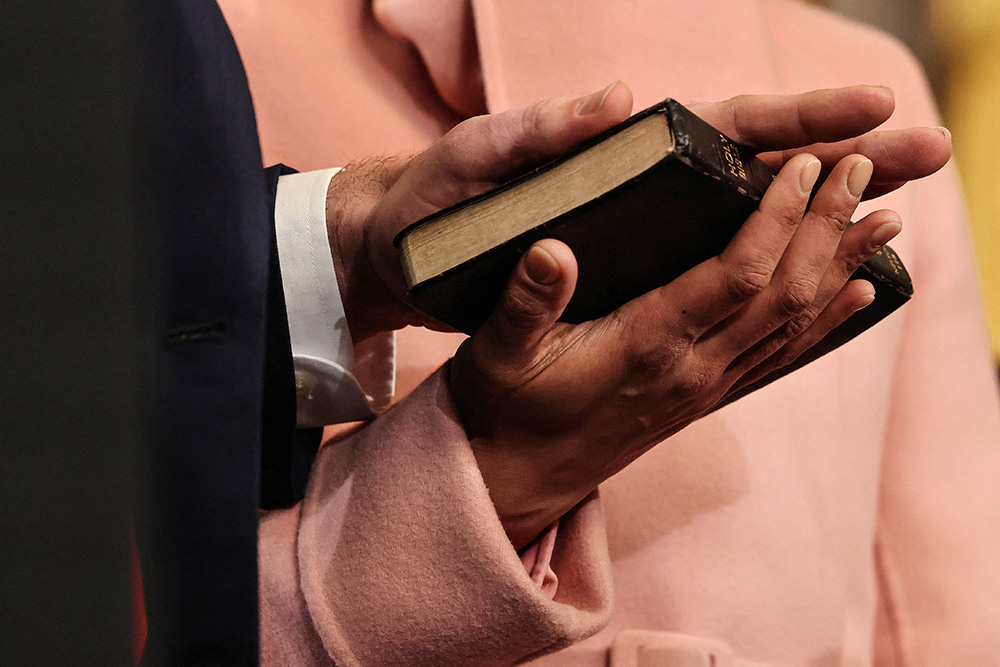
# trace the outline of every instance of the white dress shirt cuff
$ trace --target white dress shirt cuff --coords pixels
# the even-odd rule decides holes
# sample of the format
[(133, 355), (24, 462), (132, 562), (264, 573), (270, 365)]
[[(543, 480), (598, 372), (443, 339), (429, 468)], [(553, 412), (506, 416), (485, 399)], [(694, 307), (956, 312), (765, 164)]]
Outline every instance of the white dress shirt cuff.
[(394, 383), (394, 334), (385, 334), (365, 343), (366, 352), (361, 354), (355, 366), (355, 349), (349, 332), (331, 253), (326, 224), (326, 198), (330, 181), (339, 168), (281, 176), (278, 182), (275, 210), (276, 240), (295, 372), (297, 401), (297, 426), (303, 428), (343, 422), (371, 419), (388, 405)]

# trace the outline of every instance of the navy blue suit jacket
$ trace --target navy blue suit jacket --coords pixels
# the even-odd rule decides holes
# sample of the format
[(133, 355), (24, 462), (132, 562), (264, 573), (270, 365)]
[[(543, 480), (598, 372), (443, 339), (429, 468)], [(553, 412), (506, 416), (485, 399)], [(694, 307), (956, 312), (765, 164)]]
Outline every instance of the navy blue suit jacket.
[(251, 99), (239, 55), (218, 7), (210, 0), (151, 0), (143, 3), (148, 61), (144, 120), (149, 138), (146, 175), (157, 265), (150, 267), (161, 306), (156, 313), (160, 340), (156, 387), (158, 411), (150, 426), (156, 437), (146, 465), (148, 479), (137, 526), (149, 631), (143, 664), (184, 665), (249, 665), (257, 663), (257, 591), (256, 544), (258, 507), (289, 504), (301, 490), (303, 478), (293, 479), (294, 385), (273, 228), (273, 197), (280, 168), (263, 171)]

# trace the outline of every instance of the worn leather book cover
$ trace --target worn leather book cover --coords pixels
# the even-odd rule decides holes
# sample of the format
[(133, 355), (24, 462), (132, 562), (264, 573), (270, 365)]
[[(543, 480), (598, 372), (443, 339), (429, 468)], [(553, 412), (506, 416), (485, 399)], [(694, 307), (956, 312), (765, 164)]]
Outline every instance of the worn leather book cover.
[[(576, 323), (602, 317), (633, 298), (665, 284), (702, 261), (720, 253), (757, 205), (776, 172), (746, 147), (737, 144), (674, 100), (667, 100), (641, 112), (561, 158), (487, 192), (414, 223), (396, 237), (413, 302), (427, 314), (466, 333), (474, 333), (491, 312), (520, 256), (540, 238), (557, 238), (570, 245), (580, 266), (575, 294), (561, 319)], [(850, 318), (792, 366), (771, 374), (739, 395), (743, 395), (839, 346), (887, 316), (910, 298), (913, 286), (899, 257), (887, 247), (857, 270), (855, 277), (868, 279), (876, 288), (876, 301)]]

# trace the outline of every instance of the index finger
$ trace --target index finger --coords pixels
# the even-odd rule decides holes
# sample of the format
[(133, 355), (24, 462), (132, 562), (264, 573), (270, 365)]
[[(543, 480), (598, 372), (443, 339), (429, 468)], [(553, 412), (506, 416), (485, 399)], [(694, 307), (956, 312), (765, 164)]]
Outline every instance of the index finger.
[(806, 146), (816, 143), (837, 142), (869, 132), (889, 118), (895, 107), (893, 91), (883, 86), (859, 85), (843, 88), (818, 90), (794, 95), (742, 95), (721, 102), (688, 105), (701, 117), (734, 140), (762, 151), (775, 151)]
[(801, 152), (807, 152), (818, 157), (829, 169), (846, 155), (861, 154), (872, 160), (874, 167), (872, 185), (866, 192), (866, 198), (882, 193), (908, 181), (918, 179), (934, 173), (943, 167), (950, 159), (952, 152), (951, 132), (942, 127), (917, 127), (898, 130), (888, 130), (871, 132), (834, 143), (818, 144), (799, 149), (791, 149), (761, 154), (759, 157), (773, 166), (780, 166), (793, 156)]

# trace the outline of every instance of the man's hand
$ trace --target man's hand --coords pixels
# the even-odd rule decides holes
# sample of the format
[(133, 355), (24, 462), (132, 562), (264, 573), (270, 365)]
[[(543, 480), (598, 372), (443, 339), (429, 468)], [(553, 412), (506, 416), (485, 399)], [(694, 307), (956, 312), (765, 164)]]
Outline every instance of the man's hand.
[(627, 119), (632, 109), (632, 95), (627, 86), (617, 82), (591, 95), (578, 99), (562, 98), (542, 101), (525, 108), (469, 119), (459, 124), (429, 148), (408, 162), (373, 161), (340, 173), (331, 182), (327, 210), (327, 222), (342, 296), (353, 340), (358, 341), (380, 331), (415, 325), (451, 330), (416, 311), (407, 301), (405, 281), (392, 238), (409, 224), (439, 210), (487, 190), (531, 168), (564, 154), (581, 142)]
[(865, 155), (874, 162), (874, 175), (862, 198), (869, 199), (883, 195), (911, 181), (933, 173), (946, 164), (951, 155), (951, 135), (946, 128), (910, 128), (902, 130), (871, 131), (891, 117), (895, 103), (891, 89), (878, 86), (855, 86), (846, 88), (821, 90), (790, 96), (743, 95), (718, 103), (689, 105), (693, 111), (735, 141), (755, 148), (762, 153), (758, 156), (776, 168), (797, 154), (805, 151), (816, 156), (824, 163), (821, 181), (841, 158), (852, 153)]
[(520, 262), (497, 309), (476, 334), (462, 345), (450, 368), (451, 389), (493, 501), (514, 546), (523, 546), (607, 479), (657, 443), (701, 417), (732, 391), (793, 359), (874, 298), (874, 289), (865, 281), (847, 281), (855, 269), (902, 228), (896, 213), (878, 210), (851, 226), (847, 225), (872, 176), (873, 162), (858, 154), (840, 159), (807, 210), (810, 193), (821, 171), (820, 160), (803, 153), (788, 160), (758, 207), (722, 254), (699, 265), (671, 283), (631, 301), (607, 317), (579, 325), (556, 322), (575, 288), (576, 263), (568, 247), (552, 239), (537, 242)]
[[(624, 84), (618, 83), (585, 98), (546, 100), (522, 109), (470, 119), (460, 124), (423, 153), (410, 160), (377, 160), (350, 167), (332, 180), (328, 200), (328, 226), (341, 291), (353, 339), (357, 342), (377, 332), (414, 324), (442, 328), (409, 306), (393, 237), (407, 225), (435, 211), (482, 192), (529, 168), (565, 153), (574, 146), (625, 119), (631, 112), (632, 94)], [(718, 103), (690, 105), (698, 114), (735, 139), (766, 152), (760, 156), (777, 168), (804, 150), (820, 158), (823, 173), (829, 173), (842, 157), (855, 153), (866, 155), (874, 162), (874, 175), (864, 197), (878, 196), (910, 180), (931, 174), (945, 164), (952, 153), (948, 131), (936, 127), (880, 132), (871, 131), (891, 115), (894, 105), (892, 91), (882, 87), (860, 86), (788, 96), (742, 96)]]

